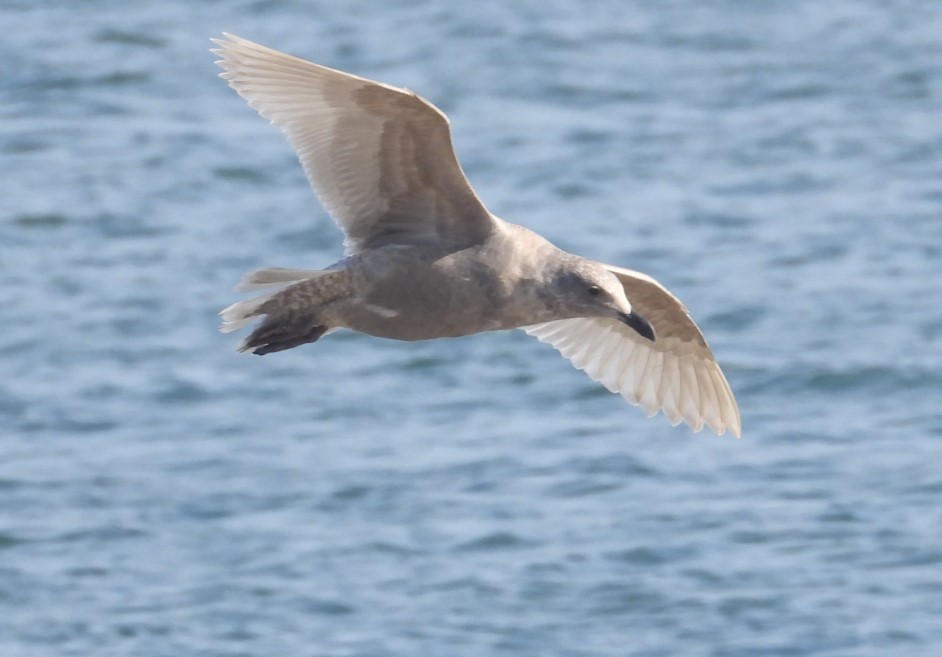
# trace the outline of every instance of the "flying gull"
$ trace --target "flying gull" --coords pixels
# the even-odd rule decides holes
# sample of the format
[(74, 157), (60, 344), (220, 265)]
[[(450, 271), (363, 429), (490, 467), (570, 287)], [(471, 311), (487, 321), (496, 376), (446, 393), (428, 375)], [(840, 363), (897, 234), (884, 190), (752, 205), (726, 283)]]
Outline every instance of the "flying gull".
[(556, 348), (577, 368), (652, 416), (660, 409), (674, 426), (684, 419), (695, 432), (708, 425), (717, 434), (741, 432), (740, 415), (730, 387), (703, 336), (681, 302), (653, 278), (639, 272), (605, 264), (565, 252), (529, 229), (505, 221), (488, 212), (466, 179), (453, 150), (448, 119), (437, 107), (412, 92), (317, 65), (226, 33), (224, 39), (213, 39), (225, 81), (261, 115), (282, 129), (296, 152), (319, 200), (345, 234), (345, 258), (321, 270), (266, 268), (245, 275), (237, 290), (267, 290), (263, 295), (233, 304), (221, 312), (223, 332), (234, 331), (264, 316), (239, 349), (261, 355), (297, 347), (341, 328), (390, 339), (415, 340), (462, 336), (485, 331), (519, 328)]

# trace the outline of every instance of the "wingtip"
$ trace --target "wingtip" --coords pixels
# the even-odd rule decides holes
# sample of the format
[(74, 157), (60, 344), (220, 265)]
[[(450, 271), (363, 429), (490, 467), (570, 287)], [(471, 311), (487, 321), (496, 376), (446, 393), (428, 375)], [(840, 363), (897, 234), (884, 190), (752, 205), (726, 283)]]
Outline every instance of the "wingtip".
[(741, 428), (741, 416), (738, 405), (728, 384), (724, 376), (724, 381), (726, 384), (726, 390), (728, 397), (726, 406), (723, 410), (725, 425), (728, 429), (737, 439), (741, 438), (742, 429)]
[(220, 55), (224, 50), (240, 44), (251, 43), (245, 39), (231, 33), (223, 31), (221, 32), (222, 38), (218, 37), (210, 37), (209, 41), (219, 47), (217, 49), (213, 49), (210, 51)]
[[(221, 49), (224, 49), (234, 43), (233, 35), (226, 32), (222, 32), (222, 38), (216, 37), (209, 37), (210, 42), (217, 46)], [(216, 52), (215, 50), (212, 52)]]
[(737, 424), (732, 424), (730, 425), (722, 425), (718, 427), (711, 427), (717, 436), (724, 436), (728, 432), (736, 439), (741, 439), (741, 427)]
[(721, 414), (719, 418), (715, 417), (711, 419), (699, 414), (694, 417), (686, 417), (685, 421), (688, 427), (695, 433), (700, 433), (703, 429), (708, 428), (718, 437), (724, 436), (727, 432), (737, 439), (741, 438), (741, 426), (738, 415), (738, 410), (737, 408), (735, 421), (725, 422)]

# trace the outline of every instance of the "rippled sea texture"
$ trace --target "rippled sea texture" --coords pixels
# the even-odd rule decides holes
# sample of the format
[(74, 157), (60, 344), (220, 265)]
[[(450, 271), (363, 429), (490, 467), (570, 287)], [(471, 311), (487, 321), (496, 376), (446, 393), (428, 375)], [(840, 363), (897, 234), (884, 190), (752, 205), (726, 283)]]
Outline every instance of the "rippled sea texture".
[[(0, 5), (0, 318), (0, 655), (20, 656), (625, 656), (938, 656), (942, 647), (942, 42), (942, 8), (938, 3), (897, 1), (683, 2), (281, 2), (234, 0), (146, 3), (9, 0)], [(237, 298), (230, 288), (244, 271), (264, 265), (322, 267), (341, 255), (340, 234), (316, 204), (285, 141), (216, 78), (207, 40), (224, 29), (330, 65), (417, 90), (451, 114), (459, 157), (490, 209), (583, 254), (649, 272), (682, 296), (711, 341), (743, 408), (744, 439), (716, 438), (646, 418), (519, 331), (411, 345), (343, 333), (300, 349), (259, 359), (235, 355), (236, 338), (216, 333), (217, 310)]]

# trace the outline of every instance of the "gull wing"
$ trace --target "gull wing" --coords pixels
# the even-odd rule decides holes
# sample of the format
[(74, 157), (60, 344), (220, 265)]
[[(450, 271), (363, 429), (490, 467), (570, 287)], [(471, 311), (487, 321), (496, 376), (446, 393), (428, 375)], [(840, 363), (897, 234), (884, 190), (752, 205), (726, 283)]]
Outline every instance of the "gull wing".
[(727, 381), (701, 332), (679, 300), (653, 278), (632, 270), (606, 265), (621, 281), (633, 309), (653, 325), (657, 338), (652, 343), (621, 322), (606, 318), (579, 318), (553, 321), (523, 328), (527, 333), (553, 346), (576, 367), (613, 392), (620, 394), (632, 405), (640, 405), (650, 417), (661, 409), (674, 426), (684, 419), (695, 432), (707, 425), (719, 436), (729, 431), (738, 438), (741, 434), (741, 419), (737, 404)]
[(305, 61), (227, 33), (224, 39), (213, 39), (223, 72), (220, 76), (261, 115), (280, 127), (297, 153), (317, 197), (345, 234), (348, 254), (389, 244), (443, 243), (464, 246), (480, 242), (493, 228), (493, 219), (470, 186), (454, 153), (448, 119), (438, 108), (410, 91), (375, 82)]

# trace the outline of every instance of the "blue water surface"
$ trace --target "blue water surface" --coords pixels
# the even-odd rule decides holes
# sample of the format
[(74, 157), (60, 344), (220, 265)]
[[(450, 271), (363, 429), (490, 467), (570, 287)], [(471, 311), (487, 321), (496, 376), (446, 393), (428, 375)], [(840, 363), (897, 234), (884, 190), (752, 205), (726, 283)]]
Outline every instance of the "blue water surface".
[[(942, 4), (907, 0), (663, 1), (393, 2), (10, 0), (0, 3), (0, 610), (1, 656), (418, 657), (422, 656), (684, 657), (938, 657), (942, 643)], [(217, 334), (217, 311), (237, 299), (231, 288), (244, 271), (263, 266), (321, 267), (341, 257), (341, 235), (316, 203), (286, 141), (217, 78), (208, 40), (225, 30), (342, 69), (416, 90), (450, 114), (458, 154), (478, 193), (495, 213), (535, 229), (569, 250), (650, 273), (680, 295), (707, 334), (743, 409), (744, 439), (697, 434), (642, 415), (520, 331), (410, 344), (340, 333), (310, 346), (258, 359), (233, 353), (239, 338)]]

